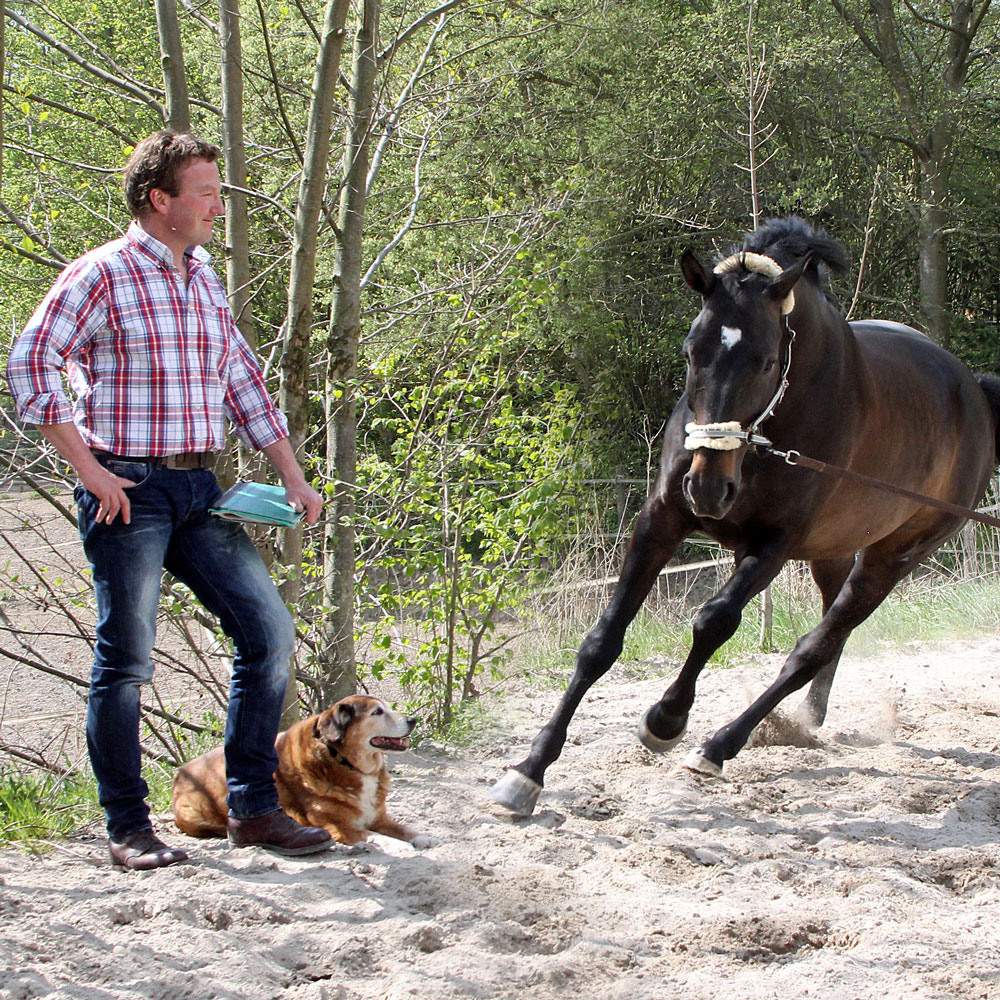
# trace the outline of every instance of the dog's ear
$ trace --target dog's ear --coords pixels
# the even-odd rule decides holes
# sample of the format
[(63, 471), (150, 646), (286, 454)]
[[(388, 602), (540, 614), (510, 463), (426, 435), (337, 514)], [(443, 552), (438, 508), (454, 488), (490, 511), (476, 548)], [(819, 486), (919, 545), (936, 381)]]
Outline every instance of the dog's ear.
[(318, 716), (313, 728), (314, 737), (325, 742), (339, 742), (344, 736), (354, 717), (354, 707), (349, 703), (339, 703), (328, 712)]

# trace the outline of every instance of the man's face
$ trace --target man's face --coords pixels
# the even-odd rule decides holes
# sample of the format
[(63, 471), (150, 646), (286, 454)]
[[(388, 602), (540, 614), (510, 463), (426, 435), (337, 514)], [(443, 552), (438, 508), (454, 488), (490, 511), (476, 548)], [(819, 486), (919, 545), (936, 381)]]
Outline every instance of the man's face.
[(219, 171), (216, 163), (203, 160), (192, 160), (176, 172), (178, 194), (172, 195), (159, 189), (154, 189), (159, 196), (151, 199), (164, 224), (184, 247), (206, 243), (211, 239), (214, 219), (225, 211), (221, 196), (221, 184)]

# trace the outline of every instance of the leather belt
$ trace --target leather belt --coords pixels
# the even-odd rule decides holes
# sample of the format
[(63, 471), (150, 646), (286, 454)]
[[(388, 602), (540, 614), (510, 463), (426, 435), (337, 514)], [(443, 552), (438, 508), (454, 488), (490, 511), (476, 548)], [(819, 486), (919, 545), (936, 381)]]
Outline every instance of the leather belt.
[(209, 451), (201, 452), (189, 452), (163, 456), (127, 456), (115, 454), (97, 449), (91, 449), (96, 457), (126, 462), (145, 463), (161, 469), (185, 471), (214, 468), (218, 457), (216, 452)]

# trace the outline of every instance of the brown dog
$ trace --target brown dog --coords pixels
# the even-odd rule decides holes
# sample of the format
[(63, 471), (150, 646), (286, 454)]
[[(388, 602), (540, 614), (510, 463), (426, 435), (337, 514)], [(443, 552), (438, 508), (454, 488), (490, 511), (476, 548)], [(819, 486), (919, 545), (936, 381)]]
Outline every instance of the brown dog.
[[(300, 721), (278, 735), (275, 745), (279, 761), (275, 777), (281, 809), (302, 825), (326, 828), (337, 842), (354, 845), (373, 832), (406, 841), (421, 849), (435, 844), (434, 839), (417, 834), (386, 816), (385, 801), (390, 780), (382, 751), (406, 751), (409, 737), (418, 720), (400, 715), (379, 699), (357, 695), (345, 698), (326, 711)], [(227, 833), (226, 779), (223, 749), (218, 748), (187, 763), (177, 771), (173, 784), (173, 808), (175, 823), (182, 832), (197, 837), (225, 837)]]

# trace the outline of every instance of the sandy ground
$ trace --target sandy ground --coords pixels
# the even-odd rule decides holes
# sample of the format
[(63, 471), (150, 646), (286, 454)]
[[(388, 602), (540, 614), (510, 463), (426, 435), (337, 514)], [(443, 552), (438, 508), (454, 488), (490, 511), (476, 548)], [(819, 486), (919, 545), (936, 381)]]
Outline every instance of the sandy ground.
[(990, 641), (909, 648), (874, 659), (847, 659), (835, 687), (830, 717), (815, 746), (767, 745), (747, 748), (720, 779), (693, 775), (676, 767), (688, 749), (737, 712), (777, 669), (777, 659), (704, 676), (686, 742), (668, 758), (653, 757), (633, 739), (634, 722), (662, 689), (671, 667), (653, 664), (654, 679), (607, 681), (584, 704), (532, 818), (516, 819), (489, 804), (487, 786), (519, 757), (558, 697), (555, 691), (513, 693), (496, 709), (497, 733), (475, 749), (454, 752), (426, 745), (393, 760), (392, 813), (442, 841), (423, 853), (389, 840), (297, 860), (180, 837), (162, 816), (165, 831), (193, 852), (192, 864), (148, 873), (118, 873), (105, 862), (103, 839), (81, 836), (38, 858), (9, 850), (0, 853), (0, 996), (11, 998), (349, 1000), (456, 997), (621, 1000), (992, 998), (1000, 996), (1000, 642)]

